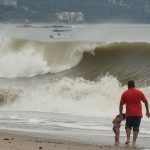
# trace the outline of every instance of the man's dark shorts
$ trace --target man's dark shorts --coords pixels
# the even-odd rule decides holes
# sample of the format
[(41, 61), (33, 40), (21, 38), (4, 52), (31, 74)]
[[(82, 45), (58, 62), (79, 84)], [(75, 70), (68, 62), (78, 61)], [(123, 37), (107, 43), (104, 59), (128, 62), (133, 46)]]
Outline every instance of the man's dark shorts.
[(136, 116), (129, 116), (131, 117), (127, 117), (126, 120), (126, 124), (125, 128), (128, 129), (126, 128), (132, 129), (133, 126), (133, 131), (139, 132), (139, 128), (141, 120), (142, 117)]

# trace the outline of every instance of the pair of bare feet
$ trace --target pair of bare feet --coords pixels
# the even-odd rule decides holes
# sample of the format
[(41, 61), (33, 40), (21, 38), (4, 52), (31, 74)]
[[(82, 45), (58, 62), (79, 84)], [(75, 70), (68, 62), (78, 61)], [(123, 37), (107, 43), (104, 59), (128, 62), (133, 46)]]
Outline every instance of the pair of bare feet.
[[(130, 141), (126, 141), (125, 143), (126, 145), (130, 144)], [(132, 142), (132, 146), (136, 146), (136, 142)]]
[[(126, 141), (125, 143), (126, 145), (130, 144), (130, 141)], [(119, 142), (115, 142), (115, 146), (116, 145), (122, 144)], [(131, 144), (134, 146), (137, 144), (134, 142)]]
[(126, 141), (125, 144), (130, 144), (130, 141)]

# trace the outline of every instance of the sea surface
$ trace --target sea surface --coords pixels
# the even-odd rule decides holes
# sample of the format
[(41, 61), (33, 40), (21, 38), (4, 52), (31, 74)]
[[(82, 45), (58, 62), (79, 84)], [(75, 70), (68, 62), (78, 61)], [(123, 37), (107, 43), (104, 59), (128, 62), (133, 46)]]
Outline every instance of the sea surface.
[[(99, 144), (103, 136), (109, 137), (112, 141), (114, 135), (112, 131), (112, 120), (118, 113), (118, 109), (121, 93), (127, 89), (126, 84), (128, 80), (135, 80), (137, 87), (143, 91), (150, 104), (150, 25), (142, 24), (94, 24), (90, 25), (86, 24), (78, 25), (61, 25), (61, 26), (45, 24), (33, 24), (29, 25), (15, 24), (0, 24), (0, 129), (7, 130), (33, 132), (42, 135), (61, 137), (81, 141), (88, 141)], [(150, 119), (145, 118), (145, 109), (143, 104), (143, 112), (144, 116), (141, 123), (140, 138), (150, 139)], [(121, 136), (125, 138), (124, 121), (121, 128)], [(62, 29), (59, 33), (54, 32), (55, 29)], [(150, 148), (149, 142), (144, 144)], [(110, 143), (106, 139), (104, 142)]]

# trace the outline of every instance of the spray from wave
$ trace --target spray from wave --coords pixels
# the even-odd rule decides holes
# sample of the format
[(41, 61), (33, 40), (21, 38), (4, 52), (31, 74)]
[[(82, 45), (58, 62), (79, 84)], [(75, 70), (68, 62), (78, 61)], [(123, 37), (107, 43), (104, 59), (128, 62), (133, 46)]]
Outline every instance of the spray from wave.
[[(82, 78), (70, 79), (72, 78), (64, 78), (60, 80), (54, 81), (44, 86), (40, 86), (35, 89), (31, 91), (26, 90), (26, 92), (24, 92), (24, 96), (18, 99), (12, 104), (7, 103), (7, 105), (3, 105), (3, 107), (1, 108), (10, 109), (32, 111), (48, 112), (59, 113), (67, 113), (77, 115), (85, 115), (89, 116), (96, 115), (103, 115), (104, 111), (106, 114), (104, 115), (110, 115), (110, 111), (112, 113), (116, 113), (118, 102), (122, 89), (121, 85), (116, 78), (109, 76), (105, 76), (107, 77), (102, 78), (97, 81), (89, 81)], [(106, 108), (110, 110), (107, 112)], [(115, 107), (112, 107), (112, 103), (113, 105)]]
[(0, 77), (12, 78), (15, 77), (28, 77), (46, 73), (50, 72), (51, 73), (55, 73), (70, 69), (71, 68), (78, 64), (81, 60), (83, 55), (83, 51), (94, 49), (92, 45), (89, 46), (81, 43), (70, 43), (64, 42), (56, 43), (58, 42), (51, 43), (30, 41), (24, 40), (19, 40), (11, 38), (2, 38), (0, 41), (0, 68), (1, 72), (0, 73)]
[[(76, 115), (91, 116), (112, 117), (118, 114), (118, 109), (120, 97), (123, 91), (124, 91), (128, 88), (126, 86), (122, 86), (118, 80), (114, 77), (110, 76), (106, 76), (102, 78), (100, 78), (96, 81), (89, 81), (82, 78), (78, 78), (74, 79), (70, 78), (62, 78), (61, 80), (57, 80), (52, 82), (50, 82), (43, 86), (39, 86), (36, 88), (32, 89), (24, 90), (23, 95), (16, 98), (13, 102), (13, 103), (8, 102), (4, 103), (1, 106), (2, 109), (13, 109), (21, 111), (37, 111), (41, 112), (62, 113), (66, 113)], [(150, 94), (149, 89), (150, 87), (144, 87), (146, 88), (141, 88), (142, 90), (145, 94), (148, 99), (150, 98)]]
[(19, 98), (23, 95), (23, 90), (20, 88), (1, 88), (0, 91), (0, 105), (6, 105), (4, 104), (9, 105), (13, 103)]

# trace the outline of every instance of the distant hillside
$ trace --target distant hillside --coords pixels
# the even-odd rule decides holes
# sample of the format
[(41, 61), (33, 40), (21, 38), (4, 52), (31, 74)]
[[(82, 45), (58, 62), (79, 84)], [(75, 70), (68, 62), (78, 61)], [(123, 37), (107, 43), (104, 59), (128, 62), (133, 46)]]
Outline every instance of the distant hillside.
[(58, 12), (67, 11), (79, 11), (83, 13), (85, 17), (85, 22), (93, 23), (102, 22), (124, 22), (145, 23), (150, 23), (150, 0), (18, 0), (17, 3), (17, 7), (6, 6), (0, 5), (0, 22), (8, 21), (11, 22), (23, 22), (27, 21), (32, 22), (57, 22), (56, 18), (54, 14)]

